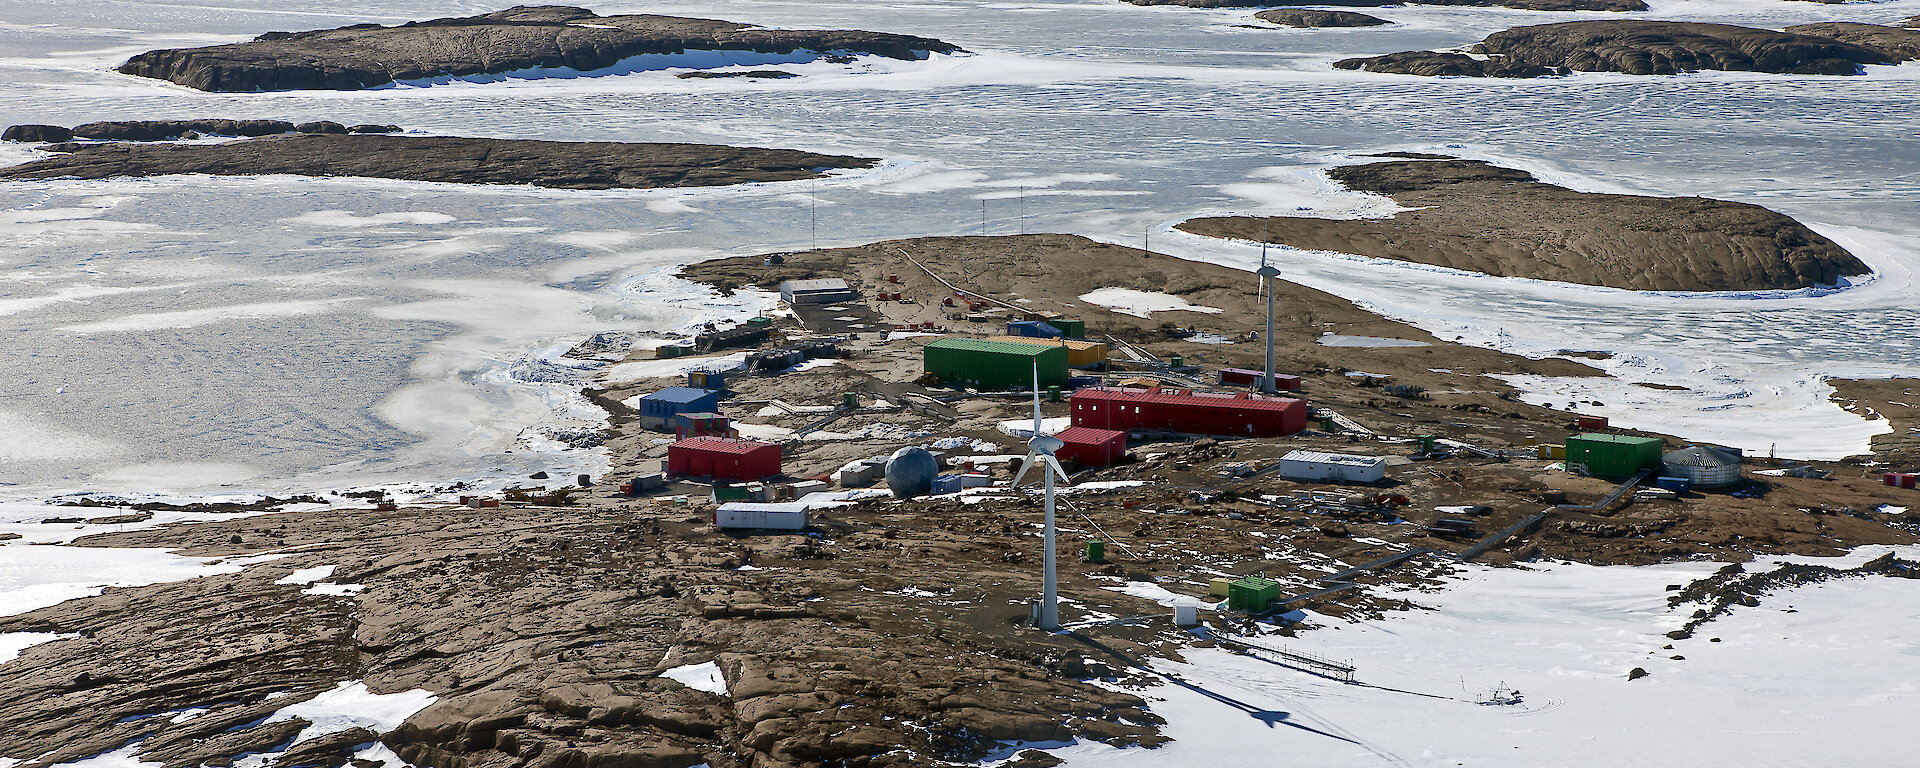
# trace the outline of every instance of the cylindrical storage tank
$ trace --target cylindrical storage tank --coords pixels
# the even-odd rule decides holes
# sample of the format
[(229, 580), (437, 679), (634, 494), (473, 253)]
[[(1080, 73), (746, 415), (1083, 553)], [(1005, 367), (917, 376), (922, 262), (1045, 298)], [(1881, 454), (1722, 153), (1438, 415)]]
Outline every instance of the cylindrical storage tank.
[(1686, 479), (1692, 489), (1716, 489), (1738, 485), (1742, 480), (1739, 456), (1731, 452), (1696, 446), (1665, 454), (1661, 459), (1666, 469), (1664, 476)]

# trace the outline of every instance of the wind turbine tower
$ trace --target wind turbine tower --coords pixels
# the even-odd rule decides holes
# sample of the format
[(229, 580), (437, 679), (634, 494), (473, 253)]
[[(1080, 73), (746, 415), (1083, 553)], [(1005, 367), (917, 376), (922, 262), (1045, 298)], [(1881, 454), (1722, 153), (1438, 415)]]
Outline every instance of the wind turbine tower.
[(1028, 440), (1029, 451), (1021, 469), (1012, 483), (1016, 488), (1026, 473), (1038, 463), (1042, 466), (1044, 505), (1043, 596), (1035, 615), (1035, 625), (1043, 630), (1054, 631), (1059, 630), (1056, 564), (1056, 526), (1055, 522), (1056, 494), (1054, 479), (1057, 474), (1062, 482), (1070, 481), (1055, 457), (1055, 452), (1066, 444), (1059, 439), (1042, 433), (1039, 389), (1036, 362), (1034, 370), (1034, 415), (1033, 436)]
[(1259, 277), (1266, 296), (1265, 359), (1264, 375), (1262, 381), (1262, 391), (1271, 395), (1277, 391), (1275, 379), (1274, 300), (1275, 279), (1280, 275), (1280, 271), (1267, 263), (1266, 244), (1263, 237), (1261, 266), (1256, 273)]

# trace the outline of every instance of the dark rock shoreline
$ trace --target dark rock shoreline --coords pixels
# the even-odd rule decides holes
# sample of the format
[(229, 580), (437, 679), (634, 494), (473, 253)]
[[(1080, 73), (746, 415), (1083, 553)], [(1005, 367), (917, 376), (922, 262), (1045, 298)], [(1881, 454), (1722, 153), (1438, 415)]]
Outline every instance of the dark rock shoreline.
[(1833, 284), (1841, 277), (1869, 273), (1867, 266), (1838, 245), (1785, 215), (1754, 205), (1695, 197), (1668, 198), (1578, 192), (1539, 181), (1526, 172), (1468, 160), (1398, 160), (1335, 168), (1328, 175), (1352, 190), (1385, 194), (1407, 209), (1387, 219), (1332, 220), (1300, 217), (1214, 217), (1185, 221), (1178, 228), (1196, 234), (1267, 241), (1295, 247), (1409, 261), (1500, 276), (1522, 277), (1636, 290), (1709, 291), (1794, 289)]
[(1519, 27), (1492, 34), (1468, 50), (1472, 55), (1451, 52), (1413, 51), (1337, 61), (1335, 68), (1373, 72), (1433, 76), (1504, 77), (1527, 78), (1578, 71), (1615, 72), (1644, 75), (1703, 70), (1752, 71), (1788, 74), (1857, 75), (1862, 65), (1894, 64), (1903, 59), (1891, 51), (1824, 37), (1711, 23), (1626, 20), (1597, 20)]
[(121, 73), (166, 80), (203, 91), (242, 92), (313, 89), (348, 90), (374, 87), (401, 80), (500, 73), (536, 67), (568, 67), (582, 71), (600, 70), (628, 57), (645, 54), (676, 54), (691, 50), (733, 50), (785, 54), (800, 50), (873, 55), (906, 60), (961, 50), (957, 46), (930, 38), (862, 31), (766, 29), (729, 21), (650, 15), (599, 16), (586, 9), (563, 6), (521, 6), (493, 13), (409, 23), (393, 27), (368, 24), (295, 33), (271, 32), (245, 43), (196, 48), (155, 50), (137, 55), (118, 68)]
[(713, 145), (543, 141), (481, 138), (322, 134), (275, 135), (211, 144), (67, 143), (46, 146), (59, 156), (0, 169), (0, 179), (102, 178), (183, 174), (242, 175), (291, 174), (321, 177), (360, 177), (475, 184), (529, 184), (541, 187), (583, 189), (686, 187), (818, 178), (824, 169), (870, 168), (877, 160), (782, 149), (746, 148)]

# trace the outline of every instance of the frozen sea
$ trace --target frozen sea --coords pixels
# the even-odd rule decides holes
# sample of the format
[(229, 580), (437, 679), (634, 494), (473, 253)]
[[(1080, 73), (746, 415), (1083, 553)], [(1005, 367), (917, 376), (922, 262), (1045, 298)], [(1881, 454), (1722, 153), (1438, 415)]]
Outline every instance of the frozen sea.
[[(695, 141), (793, 148), (883, 158), (880, 168), (821, 180), (702, 190), (590, 192), (283, 177), (27, 182), (0, 189), (0, 492), (25, 498), (79, 490), (199, 492), (300, 489), (598, 468), (591, 451), (561, 452), (552, 437), (599, 417), (574, 391), (595, 372), (548, 364), (571, 344), (602, 330), (670, 332), (760, 310), (756, 295), (720, 300), (670, 276), (676, 266), (709, 257), (802, 247), (846, 244), (917, 235), (981, 233), (993, 233), (1064, 231), (1223, 263), (1252, 264), (1259, 249), (1172, 232), (1173, 222), (1217, 213), (1379, 214), (1389, 206), (1330, 187), (1317, 170), (1367, 152), (1420, 149), (1502, 161), (1578, 189), (1719, 197), (1763, 204), (1794, 216), (1853, 249), (1877, 274), (1843, 290), (1774, 294), (1654, 295), (1471, 275), (1325, 253), (1277, 251), (1287, 278), (1339, 294), (1442, 335), (1532, 355), (1603, 349), (1619, 382), (1520, 379), (1536, 401), (1612, 415), (1615, 421), (1792, 456), (1832, 458), (1860, 451), (1883, 426), (1828, 405), (1822, 376), (1920, 374), (1914, 270), (1920, 262), (1920, 62), (1844, 78), (1718, 73), (1655, 78), (1603, 75), (1524, 81), (1440, 80), (1332, 71), (1335, 58), (1469, 43), (1507, 26), (1610, 15), (1428, 7), (1380, 8), (1390, 28), (1312, 30), (1248, 29), (1253, 11), (1141, 8), (1116, 2), (840, 2), (606, 3), (593, 10), (710, 16), (787, 27), (856, 27), (937, 37), (967, 47), (969, 55), (790, 66), (804, 77), (778, 82), (684, 81), (660, 71), (411, 84), (359, 92), (209, 94), (111, 72), (137, 51), (244, 40), (260, 33), (485, 12), (500, 6), (474, 2), (0, 1), (0, 122), (74, 124), (98, 120), (215, 117), (388, 122), (424, 133), (566, 140)], [(1837, 6), (1782, 0), (1655, 0), (1645, 16), (1776, 26), (1822, 20), (1889, 21), (1920, 13), (1920, 0)], [(0, 146), (0, 163), (33, 159), (28, 145)], [(1685, 393), (1627, 386), (1630, 381), (1691, 384)]]

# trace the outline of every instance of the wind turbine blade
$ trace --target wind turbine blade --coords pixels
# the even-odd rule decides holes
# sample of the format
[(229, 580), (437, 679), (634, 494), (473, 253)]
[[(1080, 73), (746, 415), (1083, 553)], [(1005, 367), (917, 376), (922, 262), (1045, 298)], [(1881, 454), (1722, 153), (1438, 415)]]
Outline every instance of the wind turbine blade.
[(1015, 477), (1012, 482), (1012, 487), (1018, 487), (1029, 469), (1033, 466), (1035, 454), (1029, 453), (1023, 462), (1022, 467)]
[(1070, 478), (1058, 462), (1056, 458), (1050, 454), (1044, 456), (1044, 460), (1049, 470), (1059, 477), (1063, 483), (1070, 482)]

